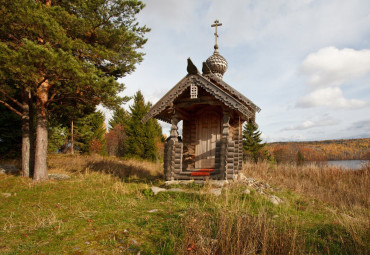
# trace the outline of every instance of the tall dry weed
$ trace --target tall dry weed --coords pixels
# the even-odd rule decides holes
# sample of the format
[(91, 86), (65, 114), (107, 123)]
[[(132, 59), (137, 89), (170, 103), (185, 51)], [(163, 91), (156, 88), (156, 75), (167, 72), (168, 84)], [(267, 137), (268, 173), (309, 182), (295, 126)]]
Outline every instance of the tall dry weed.
[(191, 210), (183, 220), (183, 223), (185, 227), (184, 236), (180, 244), (177, 248), (177, 254), (226, 254), (233, 255), (256, 254), (290, 254), (301, 253), (303, 248), (303, 243), (302, 239), (298, 240), (297, 237), (298, 233), (296, 229), (288, 228), (286, 223), (277, 225), (266, 213), (261, 212), (257, 215), (252, 216), (245, 212), (232, 212), (222, 209), (216, 213), (208, 213), (198, 210)]
[(370, 167), (368, 166), (360, 170), (353, 171), (322, 165), (310, 164), (299, 166), (292, 164), (282, 164), (271, 167), (267, 162), (260, 162), (257, 164), (247, 163), (244, 167), (244, 173), (248, 176), (265, 181), (278, 186), (283, 186), (307, 196), (320, 200), (326, 203), (348, 209), (361, 208), (370, 209)]
[(330, 206), (325, 206), (325, 210), (329, 211), (331, 215), (335, 215), (336, 219), (333, 224), (345, 230), (348, 235), (346, 242), (350, 241), (355, 250), (360, 254), (368, 250), (368, 246), (370, 231), (370, 216), (369, 212), (370, 208), (370, 169), (368, 165), (359, 170), (353, 171), (329, 166), (312, 164), (297, 166), (293, 164), (283, 164), (271, 167), (267, 162), (260, 162), (257, 164), (246, 164), (244, 168), (245, 175), (268, 182), (273, 185), (285, 187), (298, 193), (307, 198), (319, 200), (321, 204)]

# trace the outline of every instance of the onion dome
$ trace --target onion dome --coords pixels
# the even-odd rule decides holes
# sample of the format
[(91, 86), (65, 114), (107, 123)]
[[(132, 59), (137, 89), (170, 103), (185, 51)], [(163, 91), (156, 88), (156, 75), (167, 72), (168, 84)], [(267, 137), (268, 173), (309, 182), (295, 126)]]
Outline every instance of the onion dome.
[(223, 78), (223, 74), (226, 72), (228, 65), (228, 64), (225, 58), (219, 54), (218, 50), (218, 46), (217, 43), (214, 47), (215, 50), (212, 56), (209, 57), (205, 62), (211, 72), (212, 73), (216, 76), (221, 79)]

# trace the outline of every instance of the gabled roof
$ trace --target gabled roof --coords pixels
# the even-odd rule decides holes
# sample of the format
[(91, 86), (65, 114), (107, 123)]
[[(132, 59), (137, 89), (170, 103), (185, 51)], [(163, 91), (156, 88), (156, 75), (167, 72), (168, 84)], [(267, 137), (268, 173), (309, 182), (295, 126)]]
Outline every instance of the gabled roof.
[(205, 76), (208, 78), (213, 82), (217, 83), (217, 85), (221, 86), (231, 94), (236, 97), (245, 104), (251, 107), (254, 111), (259, 112), (262, 110), (249, 99), (236, 90), (225, 82), (220, 78), (215, 75), (211, 74), (209, 74)]
[(238, 112), (248, 120), (255, 121), (255, 111), (259, 112), (260, 108), (229, 85), (218, 78), (211, 75), (203, 75), (198, 72), (188, 72), (190, 73), (186, 76), (159, 100), (147, 113), (142, 120), (143, 124), (153, 117), (169, 123), (171, 121), (167, 114), (162, 113), (172, 106), (174, 101), (189, 87), (193, 84), (202, 88), (212, 95), (226, 106)]

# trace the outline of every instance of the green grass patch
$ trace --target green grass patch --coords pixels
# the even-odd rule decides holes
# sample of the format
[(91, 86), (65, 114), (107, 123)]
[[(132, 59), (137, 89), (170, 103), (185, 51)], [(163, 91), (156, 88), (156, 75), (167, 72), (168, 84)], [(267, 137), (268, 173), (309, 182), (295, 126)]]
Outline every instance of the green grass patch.
[[(233, 185), (224, 189), (221, 196), (215, 196), (209, 193), (210, 186), (192, 184), (180, 187), (187, 192), (169, 192), (153, 195), (150, 190), (150, 185), (163, 186), (163, 180), (139, 178), (132, 179), (116, 177), (103, 172), (88, 172), (84, 174), (76, 173), (68, 180), (37, 183), (19, 176), (0, 175), (0, 193), (11, 193), (10, 197), (0, 196), (0, 254), (137, 254), (140, 250), (140, 254), (185, 254), (189, 251), (198, 254), (272, 254), (302, 253), (327, 254), (365, 254), (370, 252), (369, 243), (369, 230), (365, 219), (369, 215), (363, 207), (359, 215), (355, 209), (349, 216), (348, 209), (338, 208), (285, 189), (263, 195), (252, 189), (250, 194), (245, 194), (246, 185)], [(277, 205), (272, 204), (267, 197), (271, 194), (282, 198), (284, 203)]]

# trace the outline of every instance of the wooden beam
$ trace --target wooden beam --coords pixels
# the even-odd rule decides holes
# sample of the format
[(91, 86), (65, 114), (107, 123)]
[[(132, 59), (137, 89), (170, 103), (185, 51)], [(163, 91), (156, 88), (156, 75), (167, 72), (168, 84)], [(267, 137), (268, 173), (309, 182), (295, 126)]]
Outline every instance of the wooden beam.
[(180, 108), (176, 107), (175, 112), (176, 110), (176, 113), (180, 115), (181, 118), (187, 120), (191, 120), (192, 118), (187, 112)]
[(218, 105), (222, 106), (223, 104), (220, 102), (213, 100), (208, 100), (204, 101), (200, 101), (184, 102), (180, 102), (175, 105), (178, 107), (185, 108), (195, 105), (202, 105), (206, 104), (211, 105)]

